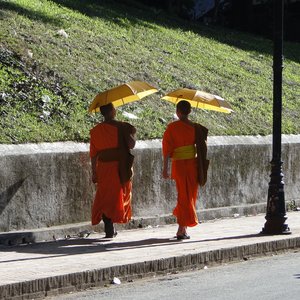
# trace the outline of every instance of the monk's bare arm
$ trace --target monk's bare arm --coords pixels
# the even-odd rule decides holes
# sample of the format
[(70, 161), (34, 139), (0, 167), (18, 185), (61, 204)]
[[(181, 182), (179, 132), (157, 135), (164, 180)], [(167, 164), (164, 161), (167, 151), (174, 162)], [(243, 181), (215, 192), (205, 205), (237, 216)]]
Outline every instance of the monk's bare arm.
[(136, 132), (136, 128), (134, 127), (132, 127), (132, 130), (127, 139), (127, 144), (129, 149), (133, 149), (135, 146), (136, 142), (136, 138), (135, 136)]
[(93, 183), (97, 183), (96, 165), (97, 161), (97, 155), (95, 155), (95, 156), (91, 158), (92, 175), (92, 181)]
[(170, 178), (169, 171), (169, 158), (171, 157), (167, 156), (164, 156), (163, 159), (163, 177), (164, 179), (168, 179)]

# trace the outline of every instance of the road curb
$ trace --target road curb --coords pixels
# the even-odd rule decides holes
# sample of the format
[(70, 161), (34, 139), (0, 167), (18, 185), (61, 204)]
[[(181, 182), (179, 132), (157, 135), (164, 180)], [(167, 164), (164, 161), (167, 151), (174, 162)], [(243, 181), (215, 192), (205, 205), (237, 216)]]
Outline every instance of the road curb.
[(288, 237), (285, 239), (257, 243), (202, 252), (180, 256), (146, 261), (123, 265), (91, 270), (63, 275), (44, 278), (5, 285), (0, 286), (0, 299), (13, 300), (40, 298), (47, 296), (52, 296), (64, 293), (72, 292), (93, 287), (103, 286), (110, 283), (114, 277), (118, 277), (122, 281), (126, 281), (161, 274), (165, 274), (184, 270), (197, 269), (212, 265), (248, 259), (250, 257), (256, 257), (300, 248), (300, 237)]

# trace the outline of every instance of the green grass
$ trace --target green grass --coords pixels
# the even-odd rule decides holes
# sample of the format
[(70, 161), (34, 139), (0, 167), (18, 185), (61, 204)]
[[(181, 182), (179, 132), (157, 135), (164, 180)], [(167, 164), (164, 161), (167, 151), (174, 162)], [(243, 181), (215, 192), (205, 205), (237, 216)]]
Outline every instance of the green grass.
[[(142, 100), (119, 108), (118, 119), (127, 120), (121, 113), (125, 111), (137, 115), (139, 119), (129, 121), (137, 127), (139, 139), (161, 138), (166, 125), (173, 117), (174, 105), (160, 99), (165, 93), (181, 87), (195, 88), (220, 95), (228, 101), (235, 111), (229, 115), (211, 111), (193, 110), (192, 119), (208, 127), (211, 135), (266, 135), (272, 133), (273, 81), (272, 76), (272, 41), (257, 36), (217, 27), (187, 22), (161, 11), (138, 4), (138, 1), (129, 1), (30, 0), (16, 0), (6, 1), (0, 0), (1, 35), (0, 54), (1, 67), (0, 72), (0, 143), (15, 143), (70, 140), (79, 141), (88, 141), (90, 128), (101, 119), (100, 114), (88, 115), (87, 110), (94, 96), (99, 92), (132, 80), (143, 80), (159, 88), (159, 92)], [(300, 97), (300, 44), (284, 43), (283, 98), (283, 115), (282, 132), (288, 134), (298, 134), (300, 130), (300, 106), (298, 102)], [(62, 28), (68, 35), (67, 39), (57, 33)], [(28, 50), (32, 52), (32, 59), (28, 54)]]

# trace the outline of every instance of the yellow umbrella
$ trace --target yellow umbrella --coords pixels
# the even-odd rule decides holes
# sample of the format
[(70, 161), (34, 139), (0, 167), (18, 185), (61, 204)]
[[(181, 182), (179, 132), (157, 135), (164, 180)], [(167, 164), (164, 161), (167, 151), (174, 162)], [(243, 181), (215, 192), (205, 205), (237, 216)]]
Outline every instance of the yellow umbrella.
[(230, 106), (224, 99), (219, 96), (208, 93), (202, 91), (184, 88), (183, 89), (179, 89), (169, 93), (165, 95), (162, 99), (169, 101), (176, 104), (180, 101), (183, 100), (189, 101), (192, 107), (200, 108), (208, 110), (212, 110), (220, 112), (229, 113), (233, 112)]
[(89, 108), (89, 112), (96, 112), (100, 111), (100, 107), (107, 104), (112, 103), (116, 107), (138, 100), (142, 98), (158, 91), (157, 89), (149, 85), (148, 83), (140, 81), (133, 81), (113, 88), (104, 92), (98, 94), (93, 100)]

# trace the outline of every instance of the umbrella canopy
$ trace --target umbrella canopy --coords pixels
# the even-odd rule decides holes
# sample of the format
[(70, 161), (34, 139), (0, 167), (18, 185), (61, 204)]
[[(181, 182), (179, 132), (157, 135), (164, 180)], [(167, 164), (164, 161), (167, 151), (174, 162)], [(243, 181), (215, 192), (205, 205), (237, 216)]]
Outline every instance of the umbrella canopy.
[(140, 99), (158, 91), (157, 89), (149, 85), (148, 83), (140, 81), (131, 81), (133, 82), (126, 83), (103, 92), (98, 94), (93, 100), (89, 108), (89, 112), (96, 112), (100, 111), (100, 107), (107, 104), (112, 103), (117, 107)]
[(171, 92), (165, 95), (162, 99), (169, 101), (176, 104), (180, 101), (183, 100), (189, 101), (192, 107), (200, 108), (208, 110), (212, 110), (220, 112), (229, 113), (233, 111), (228, 103), (222, 98), (216, 95), (197, 90), (182, 88), (184, 89), (179, 89)]

